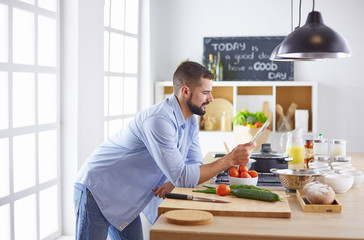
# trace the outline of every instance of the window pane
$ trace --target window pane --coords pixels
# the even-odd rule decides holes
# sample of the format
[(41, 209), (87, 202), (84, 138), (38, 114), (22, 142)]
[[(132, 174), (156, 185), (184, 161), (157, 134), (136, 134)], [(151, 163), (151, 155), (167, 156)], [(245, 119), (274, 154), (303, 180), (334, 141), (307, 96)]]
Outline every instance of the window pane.
[[(9, 188), (10, 190), (9, 183), (9, 143), (8, 138), (0, 138), (0, 198), (9, 195)], [(5, 238), (1, 238), (1, 233), (0, 235), (0, 239), (4, 239)], [(1, 221), (0, 223), (0, 228), (1, 226)]]
[(34, 74), (30, 73), (14, 73), (13, 76), (13, 99), (12, 97), (13, 103), (13, 127), (20, 127), (34, 124), (34, 115), (35, 117), (34, 108)]
[(57, 114), (57, 88), (56, 75), (52, 74), (39, 74), (38, 77), (38, 120), (39, 124), (50, 123), (56, 122)]
[(14, 202), (14, 228), (15, 240), (25, 240), (23, 239), (31, 240), (36, 239), (36, 205), (35, 196), (34, 194)]
[(45, 9), (55, 12), (56, 12), (57, 8), (57, 1), (55, 0), (38, 0), (38, 6)]
[(121, 77), (110, 77), (109, 96), (109, 114), (110, 116), (117, 115), (121, 115), (123, 112), (123, 78)]
[(9, 127), (8, 124), (9, 120), (8, 115), (8, 103), (9, 105), (8, 96), (8, 74), (5, 72), (0, 72), (0, 129), (6, 129)]
[(10, 223), (10, 208), (9, 204), (4, 205), (0, 206), (0, 239), (10, 239), (10, 228), (11, 230)]
[(57, 46), (57, 31), (56, 20), (49, 18), (41, 16), (39, 16), (38, 19), (38, 63), (39, 65), (48, 66), (56, 66)]
[(13, 62), (23, 64), (34, 64), (34, 14), (29, 12), (14, 8), (13, 11)]
[(105, 31), (104, 34), (104, 71), (109, 71), (109, 32)]
[(131, 77), (126, 77), (124, 81), (124, 114), (132, 114), (137, 112), (137, 78)]
[(105, 0), (104, 7), (104, 26), (105, 26), (109, 27), (110, 25), (110, 0)]
[(7, 62), (8, 60), (8, 9), (6, 5), (0, 4), (0, 62)]
[(108, 121), (104, 121), (104, 140), (105, 140), (109, 137), (108, 132), (109, 132), (108, 127)]
[(39, 198), (40, 214), (40, 238), (43, 239), (48, 236), (57, 231), (58, 229), (58, 196), (57, 187), (55, 186), (50, 188), (49, 188), (40, 192)]
[(111, 136), (117, 132), (120, 131), (123, 125), (123, 121), (122, 119), (119, 119), (115, 120), (110, 120), (109, 123), (109, 136)]
[(57, 134), (56, 130), (50, 130), (52, 131), (40, 132), (39, 135), (39, 181), (40, 183), (53, 179), (57, 177)]
[(14, 188), (14, 192), (15, 192), (31, 187), (35, 185), (35, 134), (26, 134), (28, 135), (15, 136), (13, 139), (13, 154)]
[(138, 57), (137, 40), (136, 38), (129, 37), (125, 37), (125, 60), (126, 58), (125, 65), (125, 72), (128, 73), (136, 73), (137, 71), (137, 61)]
[(34, 6), (34, 1), (36, 0), (19, 0), (26, 3), (33, 4)]
[(106, 75), (104, 78), (104, 116), (109, 116), (109, 108), (108, 110), (109, 104), (109, 79)]
[(125, 25), (126, 32), (137, 34), (138, 32), (138, 0), (126, 0)]
[(124, 0), (111, 0), (111, 27), (120, 30), (124, 30), (124, 20), (125, 8), (125, 4)]
[(127, 126), (128, 124), (133, 118), (125, 118), (123, 122), (123, 127)]
[(123, 65), (124, 47), (124, 36), (120, 35), (121, 34), (110, 33), (110, 71), (113, 72), (123, 72)]

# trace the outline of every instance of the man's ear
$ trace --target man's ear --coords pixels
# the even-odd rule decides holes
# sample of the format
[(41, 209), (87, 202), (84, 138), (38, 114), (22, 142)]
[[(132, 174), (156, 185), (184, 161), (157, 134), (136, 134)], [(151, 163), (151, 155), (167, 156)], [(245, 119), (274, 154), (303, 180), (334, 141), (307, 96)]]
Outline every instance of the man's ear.
[(189, 98), (189, 97), (191, 93), (191, 92), (190, 88), (185, 85), (181, 87), (181, 93), (183, 97)]

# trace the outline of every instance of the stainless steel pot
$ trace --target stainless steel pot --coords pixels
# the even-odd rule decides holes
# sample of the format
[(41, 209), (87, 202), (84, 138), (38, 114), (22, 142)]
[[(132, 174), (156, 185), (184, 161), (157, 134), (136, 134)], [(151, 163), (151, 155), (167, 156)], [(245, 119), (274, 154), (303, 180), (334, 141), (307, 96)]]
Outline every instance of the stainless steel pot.
[(289, 156), (287, 153), (283, 153), (273, 152), (271, 149), (271, 144), (269, 143), (264, 143), (266, 144), (262, 144), (259, 152), (254, 152), (251, 154), (251, 158), (255, 159), (257, 161), (253, 163), (252, 162), (251, 169), (258, 171), (256, 172), (264, 172), (269, 173), (271, 168), (282, 169), (287, 169), (288, 167), (288, 162), (293, 160), (293, 158), (289, 158)]

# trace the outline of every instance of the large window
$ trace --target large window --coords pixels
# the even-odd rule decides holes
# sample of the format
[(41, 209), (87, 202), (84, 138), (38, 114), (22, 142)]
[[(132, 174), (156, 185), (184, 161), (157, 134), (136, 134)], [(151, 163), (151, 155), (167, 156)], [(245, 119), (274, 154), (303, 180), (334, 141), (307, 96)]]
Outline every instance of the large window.
[(30, 240), (37, 239), (53, 239), (60, 234), (60, 209), (59, 148), (59, 34), (59, 5), (58, 0), (0, 0), (0, 239)]
[(104, 66), (105, 74), (104, 83), (105, 99), (104, 104), (105, 114), (105, 138), (111, 135), (127, 124), (130, 120), (138, 111), (138, 44), (138, 26), (139, 4), (139, 0), (105, 0), (104, 15), (104, 23), (105, 27), (104, 36)]

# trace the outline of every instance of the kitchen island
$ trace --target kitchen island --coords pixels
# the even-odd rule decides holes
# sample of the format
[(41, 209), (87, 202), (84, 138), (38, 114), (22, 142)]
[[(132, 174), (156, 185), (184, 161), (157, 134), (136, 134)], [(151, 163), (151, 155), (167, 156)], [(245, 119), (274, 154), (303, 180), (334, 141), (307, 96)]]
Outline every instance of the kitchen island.
[[(167, 223), (162, 215), (152, 227), (150, 231), (150, 240), (171, 240), (188, 239), (211, 240), (216, 239), (220, 240), (229, 239), (257, 239), (261, 240), (266, 239), (331, 239), (335, 240), (344, 239), (364, 239), (364, 183), (362, 183), (359, 188), (353, 188), (343, 194), (336, 194), (336, 197), (342, 206), (342, 213), (316, 213), (304, 212), (298, 201), (295, 193), (286, 193), (292, 214), (290, 218), (270, 218), (248, 217), (218, 216), (214, 216), (214, 221), (208, 224), (193, 226), (186, 226)], [(349, 153), (348, 155), (352, 157), (352, 165), (359, 170), (364, 170), (364, 153)], [(205, 158), (205, 162), (211, 162), (212, 158), (212, 153), (208, 153)], [(282, 188), (270, 188), (273, 190), (285, 190)]]

